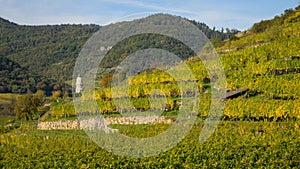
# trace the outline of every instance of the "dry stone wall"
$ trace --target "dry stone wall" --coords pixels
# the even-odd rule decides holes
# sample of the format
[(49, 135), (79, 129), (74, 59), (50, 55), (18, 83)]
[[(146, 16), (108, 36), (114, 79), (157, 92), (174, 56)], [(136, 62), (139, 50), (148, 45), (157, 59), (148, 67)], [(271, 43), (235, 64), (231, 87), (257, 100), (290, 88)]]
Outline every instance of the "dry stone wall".
[(80, 123), (77, 119), (75, 120), (62, 120), (56, 121), (42, 122), (38, 123), (38, 129), (41, 130), (53, 130), (57, 129), (64, 130), (74, 130), (85, 129), (89, 130), (100, 129), (107, 129), (106, 125), (115, 124), (149, 124), (160, 123), (164, 123), (168, 124), (173, 122), (173, 120), (171, 119), (166, 118), (163, 116), (123, 116), (121, 117), (109, 117), (104, 119), (105, 123), (103, 123), (103, 120), (99, 118), (92, 118), (80, 119)]
[(41, 130), (47, 130), (58, 129), (65, 130), (70, 129), (68, 130), (80, 129), (79, 126), (78, 120), (59, 120), (61, 121), (56, 121), (42, 122), (38, 123), (38, 129)]

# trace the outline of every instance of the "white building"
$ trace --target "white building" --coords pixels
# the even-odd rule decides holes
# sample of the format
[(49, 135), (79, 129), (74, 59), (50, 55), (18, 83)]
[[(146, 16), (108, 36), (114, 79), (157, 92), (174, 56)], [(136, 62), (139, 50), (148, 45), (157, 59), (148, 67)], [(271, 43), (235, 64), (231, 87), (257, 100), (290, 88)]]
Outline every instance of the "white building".
[(76, 80), (76, 86), (75, 93), (81, 93), (83, 89), (82, 78), (79, 76), (81, 75), (79, 75)]

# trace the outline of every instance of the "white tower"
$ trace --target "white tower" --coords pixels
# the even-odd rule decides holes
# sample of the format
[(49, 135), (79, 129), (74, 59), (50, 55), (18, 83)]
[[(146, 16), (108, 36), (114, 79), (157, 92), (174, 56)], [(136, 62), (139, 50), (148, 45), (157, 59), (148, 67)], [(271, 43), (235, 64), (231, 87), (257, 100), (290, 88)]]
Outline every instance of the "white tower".
[(76, 86), (75, 93), (81, 93), (83, 89), (82, 78), (79, 76), (81, 75), (79, 75), (76, 80)]

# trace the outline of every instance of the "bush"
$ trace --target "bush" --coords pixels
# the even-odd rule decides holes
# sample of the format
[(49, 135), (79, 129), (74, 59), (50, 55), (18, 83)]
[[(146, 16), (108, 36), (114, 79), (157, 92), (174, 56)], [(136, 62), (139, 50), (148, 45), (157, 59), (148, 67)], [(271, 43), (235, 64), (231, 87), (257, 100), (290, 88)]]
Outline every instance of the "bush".
[(16, 102), (14, 104), (14, 110), (16, 114), (17, 119), (25, 119), (26, 121), (31, 120), (33, 120), (36, 115), (39, 115), (39, 108), (43, 105), (45, 100), (43, 96), (39, 95), (30, 94), (26, 94), (17, 98)]

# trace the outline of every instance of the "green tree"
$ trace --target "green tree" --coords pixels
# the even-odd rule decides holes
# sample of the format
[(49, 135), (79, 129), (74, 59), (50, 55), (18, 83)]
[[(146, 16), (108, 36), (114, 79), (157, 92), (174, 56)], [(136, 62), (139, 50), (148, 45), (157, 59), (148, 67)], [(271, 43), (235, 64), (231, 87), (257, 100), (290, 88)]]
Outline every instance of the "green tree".
[(44, 101), (44, 98), (37, 95), (30, 94), (26, 94), (26, 95), (18, 97), (15, 103), (14, 108), (16, 115), (17, 119), (25, 119), (26, 121), (35, 119), (34, 118), (34, 116), (38, 115), (39, 111), (39, 108), (43, 105)]
[(39, 90), (35, 93), (36, 97), (38, 97), (43, 103), (45, 100), (45, 92), (43, 90)]

